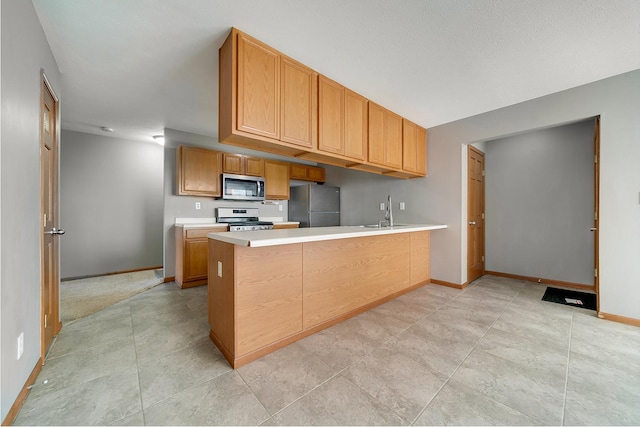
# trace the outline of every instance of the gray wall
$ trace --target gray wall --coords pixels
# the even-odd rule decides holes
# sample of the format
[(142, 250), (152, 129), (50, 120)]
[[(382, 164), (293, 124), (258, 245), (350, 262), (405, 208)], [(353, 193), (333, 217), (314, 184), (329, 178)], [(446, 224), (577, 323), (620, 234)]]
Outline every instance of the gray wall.
[[(31, 1), (17, 0), (2, 0), (0, 4), (1, 26), (1, 99), (0, 194), (0, 299), (1, 303), (0, 322), (1, 332), (0, 413), (3, 421), (40, 357), (40, 301), (41, 291), (40, 240), (40, 157), (39, 150), (40, 94), (40, 70), (43, 69), (58, 96), (60, 96), (60, 74)], [(17, 336), (24, 331), (24, 354), (20, 360), (16, 360)]]
[(485, 144), (486, 196), (486, 270), (593, 285), (594, 253), (593, 214), (594, 210), (593, 163), (594, 156), (593, 143), (595, 121), (589, 120), (570, 125), (541, 130), (491, 141)]
[(67, 278), (162, 266), (163, 182), (163, 147), (153, 142), (141, 142), (64, 130), (61, 135), (60, 174), (61, 226), (67, 231), (61, 242), (61, 278)]
[(602, 312), (640, 319), (640, 265), (637, 261), (640, 256), (640, 206), (638, 196), (640, 189), (640, 169), (637, 164), (640, 153), (640, 70), (635, 71), (490, 112), (429, 129), (429, 175), (420, 194), (429, 202), (423, 207), (435, 218), (445, 218), (450, 227), (444, 232), (432, 232), (432, 277), (456, 283), (466, 282), (466, 163), (466, 144), (499, 138), (526, 131), (575, 122), (601, 115), (600, 196), (600, 237), (599, 250), (600, 308)]
[[(217, 139), (209, 137), (171, 129), (165, 127), (164, 182), (164, 277), (175, 277), (175, 233), (174, 224), (176, 218), (215, 218), (215, 207), (226, 206), (259, 207), (261, 216), (280, 217), (287, 219), (288, 201), (281, 201), (276, 204), (270, 205), (257, 202), (236, 202), (224, 201), (206, 197), (176, 196), (176, 147), (183, 144), (202, 147), (219, 151), (245, 154), (265, 158), (278, 159), (290, 162), (296, 162), (295, 159), (240, 148), (218, 143)], [(195, 209), (195, 202), (201, 202), (201, 210)], [(315, 163), (307, 162), (297, 162), (301, 163), (315, 165)], [(282, 211), (278, 210), (282, 206)]]

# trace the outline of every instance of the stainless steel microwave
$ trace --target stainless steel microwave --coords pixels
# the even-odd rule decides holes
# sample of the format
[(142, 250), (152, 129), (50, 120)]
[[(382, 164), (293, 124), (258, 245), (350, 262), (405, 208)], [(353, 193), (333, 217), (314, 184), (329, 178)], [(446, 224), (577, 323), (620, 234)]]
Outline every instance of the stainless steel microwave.
[(252, 176), (229, 174), (222, 174), (222, 198), (228, 200), (261, 201), (265, 200), (265, 185), (264, 178), (260, 177)]

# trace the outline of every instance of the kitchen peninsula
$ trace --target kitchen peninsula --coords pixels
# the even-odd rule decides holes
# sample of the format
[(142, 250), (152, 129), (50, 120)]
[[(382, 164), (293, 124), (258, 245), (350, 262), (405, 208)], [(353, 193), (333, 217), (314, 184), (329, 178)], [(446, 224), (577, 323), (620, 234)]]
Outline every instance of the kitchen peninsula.
[(233, 367), (237, 368), (282, 347), (426, 284), (430, 282), (429, 251), (430, 231), (446, 228), (446, 225), (403, 225), (378, 228), (358, 226), (325, 227), (243, 232), (209, 233), (208, 320), (211, 327), (210, 337)]

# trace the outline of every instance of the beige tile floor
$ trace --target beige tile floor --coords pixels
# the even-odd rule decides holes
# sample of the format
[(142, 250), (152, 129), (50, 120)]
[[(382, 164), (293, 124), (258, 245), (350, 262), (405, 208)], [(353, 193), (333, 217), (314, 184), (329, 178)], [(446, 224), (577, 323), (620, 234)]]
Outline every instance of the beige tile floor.
[(206, 287), (181, 290), (174, 284), (163, 284), (87, 317), (65, 325), (15, 423), (21, 425), (486, 425), (640, 425), (640, 329), (595, 318), (594, 312), (541, 301), (545, 286), (486, 275), (462, 291), (431, 284), (298, 342), (233, 371), (208, 338)]

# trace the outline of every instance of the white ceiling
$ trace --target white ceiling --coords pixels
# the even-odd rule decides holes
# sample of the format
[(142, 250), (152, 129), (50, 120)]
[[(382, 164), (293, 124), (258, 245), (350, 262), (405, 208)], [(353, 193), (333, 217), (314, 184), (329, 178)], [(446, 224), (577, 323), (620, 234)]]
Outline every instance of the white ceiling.
[(208, 0), (32, 0), (62, 74), (62, 121), (65, 129), (99, 134), (101, 125), (116, 129), (112, 136), (147, 141), (167, 127), (217, 138), (217, 54), (232, 25), (380, 104), (428, 128), (640, 68), (640, 0)]

